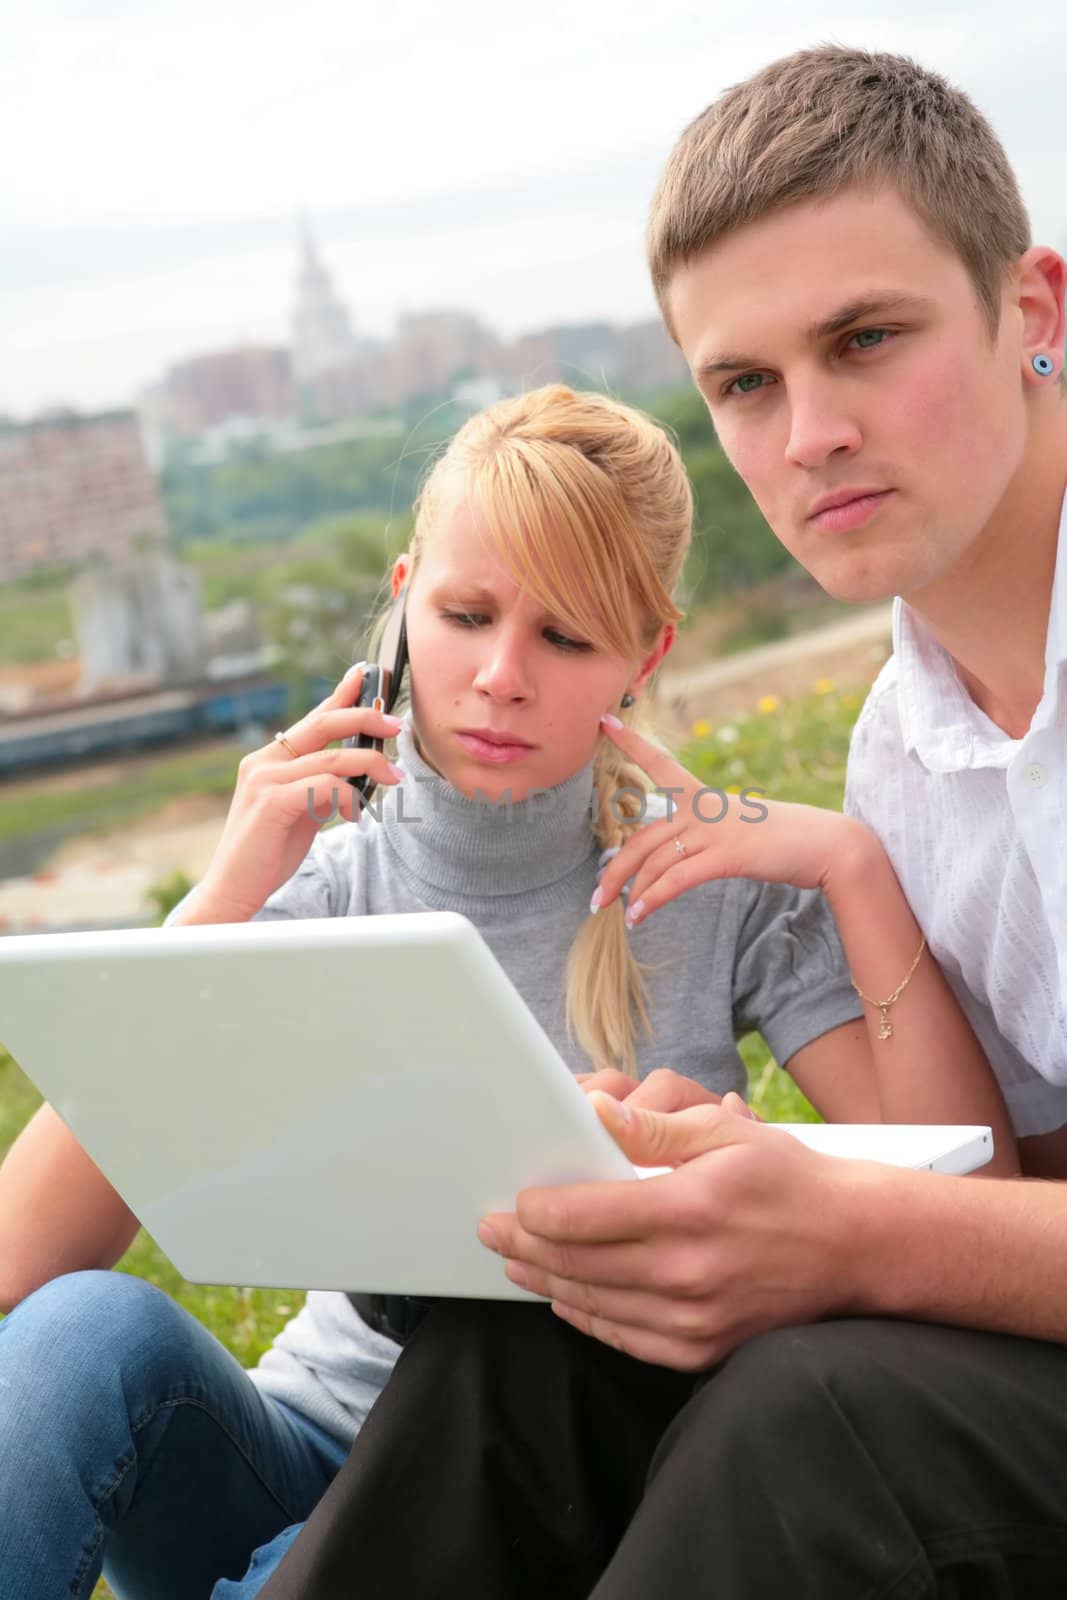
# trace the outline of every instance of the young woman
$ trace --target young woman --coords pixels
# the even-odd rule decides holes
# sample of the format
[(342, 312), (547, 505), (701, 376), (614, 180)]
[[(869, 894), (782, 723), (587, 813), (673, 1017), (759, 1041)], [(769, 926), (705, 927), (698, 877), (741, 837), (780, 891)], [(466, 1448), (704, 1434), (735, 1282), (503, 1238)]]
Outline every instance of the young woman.
[[(637, 725), (650, 679), (672, 645), (680, 615), (673, 598), (689, 548), (693, 503), (681, 459), (661, 428), (633, 408), (555, 385), (500, 403), (467, 422), (436, 463), (419, 497), (413, 541), (391, 570), (392, 595), (405, 591), (411, 708), (398, 724), (357, 706), (358, 669), (305, 718), (241, 762), (231, 810), (209, 871), (169, 920), (179, 923), (452, 909), (471, 917), (575, 1073), (625, 1073), (648, 1103), (684, 1078), (703, 1099), (745, 1089), (736, 1037), (755, 1027), (828, 1120), (985, 1120), (994, 1125), (1001, 1170), (1011, 1170), (1011, 1133), (989, 1070), (931, 959), (892, 881), (860, 884), (827, 871), (856, 836), (854, 822), (793, 806), (787, 848), (777, 807), (746, 830), (753, 852), (766, 829), (768, 873), (726, 868), (629, 926), (619, 896), (597, 911), (590, 903), (602, 871), (626, 842), (646, 836), (678, 860), (701, 851), (637, 762), (602, 732), (601, 716), (619, 711)], [(396, 1361), (402, 1327), (336, 1293), (312, 1293), (253, 1373), (244, 1373), (207, 1332), (149, 1284), (105, 1271), (136, 1232), (135, 1220), (44, 1107), (0, 1171), (0, 1237), (21, 1241), (0, 1282), (0, 1451), (21, 1470), (0, 1477), (0, 1598), (90, 1593), (101, 1566), (121, 1599), (186, 1600), (231, 1591), (253, 1552), (308, 1515), (333, 1478)], [(878, 1053), (853, 982), (880, 998), (916, 963), (896, 1006), (892, 1049)], [(335, 746), (357, 732), (396, 737), (400, 769), (375, 752)], [(360, 816), (348, 776), (373, 776), (383, 803)], [(333, 802), (350, 826), (319, 829)], [(843, 952), (831, 902), (842, 887)], [(949, 1053), (932, 1071), (930, 1040)], [(732, 803), (723, 838), (742, 826)]]

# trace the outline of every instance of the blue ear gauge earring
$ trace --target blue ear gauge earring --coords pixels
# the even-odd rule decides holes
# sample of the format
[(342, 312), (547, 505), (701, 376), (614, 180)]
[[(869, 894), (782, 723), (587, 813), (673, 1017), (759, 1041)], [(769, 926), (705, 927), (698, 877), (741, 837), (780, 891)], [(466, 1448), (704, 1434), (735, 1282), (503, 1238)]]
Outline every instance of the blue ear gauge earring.
[(627, 693), (623, 695), (620, 703), (623, 708), (628, 708), (634, 704), (634, 695)]
[(1039, 354), (1032, 357), (1032, 366), (1034, 371), (1042, 376), (1047, 376), (1051, 375), (1054, 369), (1054, 363), (1047, 354)]

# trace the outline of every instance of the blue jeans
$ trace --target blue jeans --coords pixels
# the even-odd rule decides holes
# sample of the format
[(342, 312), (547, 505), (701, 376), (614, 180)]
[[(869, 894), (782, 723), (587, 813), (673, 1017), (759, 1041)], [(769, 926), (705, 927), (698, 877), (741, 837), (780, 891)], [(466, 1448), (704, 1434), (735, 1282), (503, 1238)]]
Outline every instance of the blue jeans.
[(212, 1600), (255, 1600), (271, 1574), (275, 1571), (289, 1547), (306, 1524), (299, 1522), (288, 1527), (269, 1544), (256, 1550), (249, 1568), (243, 1579), (236, 1582), (224, 1579), (217, 1584), (212, 1594)]
[(261, 1393), (237, 1361), (207, 1329), (156, 1287), (124, 1273), (88, 1270), (59, 1277), (31, 1294), (0, 1322), (0, 1600), (88, 1600), (102, 1570), (119, 1600), (244, 1600), (258, 1591), (347, 1456), (347, 1446), (289, 1407)]

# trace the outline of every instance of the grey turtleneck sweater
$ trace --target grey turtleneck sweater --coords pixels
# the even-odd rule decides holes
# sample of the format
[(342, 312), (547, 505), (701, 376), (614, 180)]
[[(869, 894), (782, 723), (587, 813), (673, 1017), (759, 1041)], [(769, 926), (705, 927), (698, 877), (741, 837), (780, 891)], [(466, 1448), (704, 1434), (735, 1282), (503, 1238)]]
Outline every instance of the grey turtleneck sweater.
[[(590, 1071), (594, 1063), (566, 1033), (564, 979), (568, 949), (587, 914), (601, 859), (591, 826), (593, 763), (558, 786), (513, 803), (466, 798), (436, 773), (416, 751), (409, 717), (397, 738), (398, 759), (406, 773), (401, 785), (378, 789), (358, 825), (339, 822), (320, 831), (300, 868), (267, 901), (255, 919), (366, 915), (451, 909), (471, 919), (573, 1072)], [(637, 1054), (640, 1077), (661, 1065), (689, 1075), (720, 1095), (731, 1088), (745, 1094), (746, 1076), (735, 1040), (757, 1028), (780, 1063), (821, 1033), (862, 1016), (829, 906), (819, 893), (742, 878), (701, 884), (651, 916), (630, 934), (637, 959), (660, 969), (646, 974), (653, 1039), (639, 1032)], [(369, 1330), (342, 1293), (313, 1291), (250, 1376), (260, 1388), (302, 1412), (347, 1443), (353, 1439), (399, 1353), (395, 1343)], [(648, 822), (666, 814), (667, 799), (652, 794), (645, 816)]]

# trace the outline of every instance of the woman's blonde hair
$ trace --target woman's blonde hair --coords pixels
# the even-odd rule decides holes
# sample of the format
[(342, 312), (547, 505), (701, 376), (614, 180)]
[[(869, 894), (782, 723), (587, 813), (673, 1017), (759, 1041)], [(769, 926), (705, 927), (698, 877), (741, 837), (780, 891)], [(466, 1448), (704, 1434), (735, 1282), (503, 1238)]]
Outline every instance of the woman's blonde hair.
[[(514, 580), (579, 637), (609, 651), (636, 658), (651, 649), (662, 627), (683, 617), (672, 598), (690, 547), (693, 512), (692, 490), (679, 452), (662, 427), (645, 414), (610, 397), (553, 384), (498, 402), (465, 422), (433, 465), (416, 498), (409, 585), (436, 519), (455, 502), (457, 488), (476, 503), (491, 543)], [(597, 1068), (614, 1066), (636, 1077), (636, 1018), (651, 1037), (643, 973), (651, 969), (636, 962), (623, 921), (624, 903), (620, 900), (584, 921), (569, 952), (566, 975), (566, 1017), (569, 1034), (577, 1037)], [(621, 845), (639, 827), (651, 781), (608, 740), (601, 738), (595, 756), (592, 831), (602, 849)], [(655, 739), (653, 722), (639, 700), (623, 719)], [(372, 625), (368, 652), (376, 652), (389, 608), (387, 601)]]

